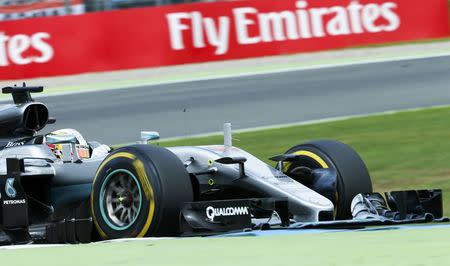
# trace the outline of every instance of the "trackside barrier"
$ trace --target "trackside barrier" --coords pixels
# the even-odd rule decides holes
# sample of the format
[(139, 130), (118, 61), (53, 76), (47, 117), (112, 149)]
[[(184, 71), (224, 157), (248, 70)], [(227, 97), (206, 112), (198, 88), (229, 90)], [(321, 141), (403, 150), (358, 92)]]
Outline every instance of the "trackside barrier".
[(448, 0), (413, 1), (409, 0), (362, 0), (358, 1), (336, 0), (307, 1), (303, 0), (249, 0), (241, 1), (187, 4), (103, 12), (72, 16), (41, 18), (18, 21), (0, 22), (0, 79), (22, 79), (36, 77), (61, 75), (181, 64), (315, 51), (381, 43), (444, 37), (449, 35)]

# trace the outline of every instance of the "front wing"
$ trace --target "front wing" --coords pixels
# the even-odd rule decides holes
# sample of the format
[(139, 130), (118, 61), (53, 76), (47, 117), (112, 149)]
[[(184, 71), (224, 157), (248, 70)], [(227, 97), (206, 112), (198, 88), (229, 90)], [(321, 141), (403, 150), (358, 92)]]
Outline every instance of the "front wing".
[[(408, 224), (434, 222), (448, 222), (449, 218), (443, 217), (442, 190), (411, 190), (388, 192), (384, 195), (388, 200), (390, 215), (374, 217), (367, 219), (358, 219), (312, 222), (296, 222), (289, 219), (287, 199), (274, 198), (196, 202), (185, 203), (180, 215), (181, 231), (186, 235), (207, 235), (235, 231), (264, 230), (281, 228), (298, 229), (314, 229), (321, 228), (325, 229), (348, 228), (359, 228), (367, 226)], [(391, 218), (392, 213), (396, 213), (395, 218)]]

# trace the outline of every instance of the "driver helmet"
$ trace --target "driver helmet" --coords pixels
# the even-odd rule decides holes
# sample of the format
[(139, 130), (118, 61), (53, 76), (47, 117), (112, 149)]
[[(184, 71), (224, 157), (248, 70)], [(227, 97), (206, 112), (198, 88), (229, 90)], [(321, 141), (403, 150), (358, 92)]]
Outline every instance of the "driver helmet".
[(85, 139), (83, 137), (77, 130), (73, 129), (60, 129), (50, 133), (46, 135), (46, 142), (56, 157), (61, 159), (62, 155), (62, 145), (65, 143), (73, 143), (75, 144), (76, 152), (78, 153), (78, 157), (82, 159), (86, 159), (90, 157), (90, 153), (89, 146)]

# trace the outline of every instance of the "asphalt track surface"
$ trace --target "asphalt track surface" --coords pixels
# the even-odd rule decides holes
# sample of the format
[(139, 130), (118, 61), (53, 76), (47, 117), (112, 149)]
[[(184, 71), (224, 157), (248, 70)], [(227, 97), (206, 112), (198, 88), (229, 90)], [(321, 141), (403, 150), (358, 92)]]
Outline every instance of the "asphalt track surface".
[(223, 122), (231, 122), (234, 129), (264, 126), (276, 124), (290, 123), (341, 116), (364, 114), (393, 110), (450, 104), (450, 57), (432, 58), (370, 64), (288, 72), (241, 77), (132, 88), (39, 98), (49, 106), (51, 114), (57, 118), (57, 124), (46, 127), (46, 131), (68, 127), (77, 129), (89, 139), (111, 144), (127, 143), (138, 140), (140, 130), (158, 130), (164, 138), (206, 133), (221, 130)]

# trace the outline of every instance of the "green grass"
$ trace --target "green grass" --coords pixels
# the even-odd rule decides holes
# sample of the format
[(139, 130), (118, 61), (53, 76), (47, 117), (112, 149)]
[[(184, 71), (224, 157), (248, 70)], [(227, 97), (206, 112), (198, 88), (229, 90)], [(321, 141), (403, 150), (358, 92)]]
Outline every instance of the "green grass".
[[(258, 157), (268, 162), (267, 157), (282, 153), (292, 146), (309, 140), (320, 139), (337, 139), (353, 147), (361, 156), (366, 163), (371, 174), (375, 191), (385, 191), (403, 189), (443, 188), (444, 192), (444, 206), (446, 215), (450, 215), (450, 107), (404, 112), (393, 114), (351, 119), (349, 120), (302, 126), (242, 133), (234, 135), (235, 140), (233, 144), (248, 151)], [(166, 142), (162, 142), (161, 145), (168, 146), (218, 144), (222, 143), (222, 136), (212, 136), (214, 137), (197, 138)]]
[(3, 265), (62, 265), (67, 266), (90, 265), (144, 265), (223, 266), (233, 265), (238, 266), (256, 265), (260, 266), (267, 265), (384, 265), (447, 265), (450, 260), (450, 228), (435, 228), (433, 229), (407, 230), (393, 230), (366, 232), (349, 232), (257, 237), (201, 238), (191, 238), (168, 240), (150, 240), (119, 243), (104, 243), (24, 250), (16, 250), (0, 251), (1, 260)]

